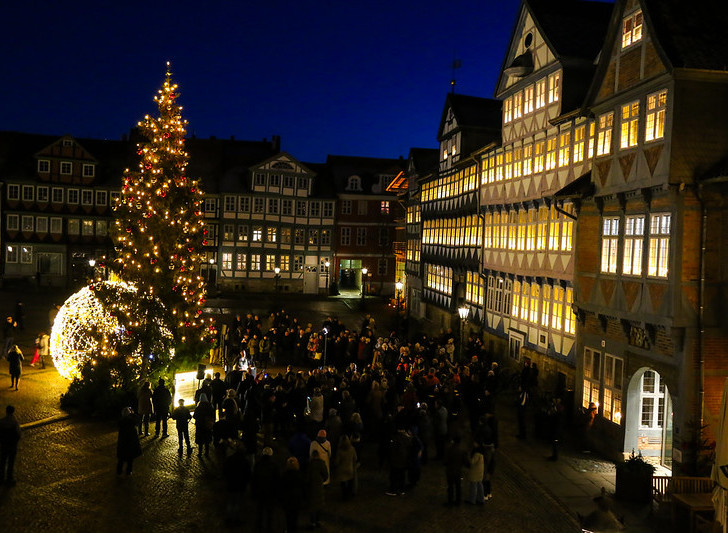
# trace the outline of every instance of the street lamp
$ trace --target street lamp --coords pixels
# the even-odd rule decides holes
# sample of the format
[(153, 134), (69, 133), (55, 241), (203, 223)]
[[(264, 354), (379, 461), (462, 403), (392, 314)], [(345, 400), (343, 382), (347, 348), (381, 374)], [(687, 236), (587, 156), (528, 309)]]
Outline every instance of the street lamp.
[(279, 267), (275, 267), (274, 269), (275, 275), (275, 289), (276, 295), (279, 291), (279, 285), (280, 273), (281, 269)]
[(326, 369), (327, 355), (327, 338), (329, 331), (327, 327), (324, 327), (322, 331), (324, 335), (323, 357), (323, 364), (322, 368)]
[(464, 305), (458, 308), (458, 313), (461, 320), (461, 338), (459, 354), (461, 363), (463, 360), (463, 351), (464, 337), (465, 325), (470, 311), (469, 307)]
[(215, 258), (211, 258), (209, 259), (208, 276), (208, 286), (211, 282), (212, 274), (215, 262)]
[(88, 263), (91, 268), (94, 268), (96, 264), (96, 263), (95, 259), (90, 259), (89, 258)]
[(366, 278), (368, 271), (369, 270), (365, 267), (364, 266), (361, 270), (362, 284), (362, 288), (361, 292), (362, 298), (362, 305), (364, 305), (365, 298), (366, 294)]
[(396, 292), (396, 307), (398, 312), (400, 311), (401, 305), (401, 301), (403, 286), (404, 286), (402, 282), (398, 280), (395, 284)]
[(329, 287), (329, 271), (330, 263), (327, 259), (324, 264), (326, 271), (326, 295), (328, 296), (330, 292)]

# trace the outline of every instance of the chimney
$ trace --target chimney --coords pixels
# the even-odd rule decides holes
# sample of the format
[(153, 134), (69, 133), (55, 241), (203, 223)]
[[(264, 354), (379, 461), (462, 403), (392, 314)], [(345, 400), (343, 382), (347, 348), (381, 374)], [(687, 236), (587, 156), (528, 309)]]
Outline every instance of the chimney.
[(272, 136), (271, 145), (275, 152), (280, 152), (281, 150), (281, 139), (280, 135), (274, 135)]

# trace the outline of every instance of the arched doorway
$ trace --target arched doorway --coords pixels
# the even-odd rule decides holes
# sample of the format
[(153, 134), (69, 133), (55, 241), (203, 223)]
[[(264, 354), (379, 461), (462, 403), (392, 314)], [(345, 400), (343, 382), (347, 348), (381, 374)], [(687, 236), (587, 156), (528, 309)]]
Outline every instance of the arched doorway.
[(652, 368), (642, 368), (634, 374), (629, 383), (627, 391), (627, 411), (625, 419), (625, 431), (624, 452), (629, 454), (634, 450), (635, 454), (640, 453), (646, 458), (655, 464), (661, 465), (667, 469), (672, 469), (673, 425), (673, 412), (671, 395), (661, 375)]

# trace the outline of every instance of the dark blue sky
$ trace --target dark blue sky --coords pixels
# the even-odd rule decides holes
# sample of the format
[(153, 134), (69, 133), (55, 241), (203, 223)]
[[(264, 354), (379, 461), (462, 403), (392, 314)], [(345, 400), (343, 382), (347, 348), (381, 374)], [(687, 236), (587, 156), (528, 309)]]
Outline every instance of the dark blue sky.
[(0, 129), (75, 136), (118, 139), (148, 113), (156, 111), (151, 98), (162, 83), (165, 61), (171, 60), (190, 134), (256, 140), (276, 134), (282, 136), (282, 148), (302, 161), (323, 162), (327, 154), (391, 157), (406, 156), (410, 147), (435, 147), (437, 128), (451, 77), (450, 66), (455, 55), (463, 62), (456, 75), (458, 93), (491, 97), (520, 4), (518, 0), (327, 1), (177, 0), (73, 1), (67, 2), (28, 0), (2, 3), (0, 10)]

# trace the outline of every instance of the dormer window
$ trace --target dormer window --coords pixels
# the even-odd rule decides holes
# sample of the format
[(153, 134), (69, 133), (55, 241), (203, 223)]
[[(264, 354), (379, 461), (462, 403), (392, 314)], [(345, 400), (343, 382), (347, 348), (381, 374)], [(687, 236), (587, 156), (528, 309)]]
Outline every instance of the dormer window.
[(642, 36), (643, 14), (641, 10), (638, 10), (623, 20), (622, 47), (624, 49), (641, 40)]
[(63, 139), (62, 144), (63, 147), (72, 147), (73, 145), (73, 141), (70, 139)]
[(361, 178), (358, 176), (352, 176), (348, 178), (348, 180), (346, 190), (353, 191), (360, 191), (362, 190), (361, 183)]

